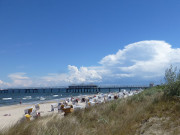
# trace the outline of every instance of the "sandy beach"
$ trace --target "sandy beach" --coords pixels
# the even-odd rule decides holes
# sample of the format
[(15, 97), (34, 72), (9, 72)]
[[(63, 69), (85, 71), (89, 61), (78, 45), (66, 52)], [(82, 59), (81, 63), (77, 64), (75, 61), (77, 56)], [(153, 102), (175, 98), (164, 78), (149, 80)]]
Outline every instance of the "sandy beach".
[[(5, 106), (0, 107), (0, 130), (5, 129), (3, 128), (8, 128), (12, 125), (13, 125), (17, 122), (22, 118), (23, 118), (25, 114), (24, 111), (26, 108), (31, 107), (34, 105), (32, 104), (19, 104), (15, 105)], [(58, 109), (56, 107), (54, 111), (51, 111), (51, 105), (53, 104), (57, 104), (57, 100), (55, 101), (45, 101), (44, 103), (40, 103), (40, 109), (36, 112), (40, 112), (41, 117), (42, 116), (49, 115), (53, 113), (58, 113)], [(85, 106), (85, 103), (78, 103), (78, 105)], [(63, 102), (65, 100), (59, 100), (59, 102)], [(93, 95), (88, 95), (88, 97), (91, 96)], [(75, 97), (73, 98), (79, 98), (77, 97), (79, 96)], [(71, 102), (70, 104), (72, 104)], [(87, 95), (86, 96), (87, 98)]]
[[(14, 124), (24, 116), (24, 111), (26, 108), (32, 106), (28, 104), (29, 105), (25, 105), (21, 104), (23, 105), (17, 104), (19, 105), (15, 105), (0, 107), (0, 130), (4, 128), (7, 128)], [(51, 104), (53, 103), (42, 103), (44, 104), (40, 104), (40, 110), (37, 111), (40, 112), (41, 116), (48, 115), (48, 114), (52, 114), (54, 112), (51, 112)], [(57, 110), (53, 111), (56, 112), (57, 112)]]

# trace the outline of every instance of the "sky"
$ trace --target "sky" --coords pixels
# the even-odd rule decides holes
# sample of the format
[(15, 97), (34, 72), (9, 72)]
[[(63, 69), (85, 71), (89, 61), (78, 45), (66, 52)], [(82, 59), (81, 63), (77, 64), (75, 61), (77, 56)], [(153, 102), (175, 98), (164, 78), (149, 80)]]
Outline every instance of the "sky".
[(0, 0), (0, 88), (13, 87), (31, 87), (64, 86), (72, 84), (127, 85), (147, 85), (150, 83), (162, 83), (165, 69), (169, 67), (171, 64), (178, 67), (180, 64), (180, 7), (180, 0), (65, 0), (55, 0), (51, 1), (47, 0)]

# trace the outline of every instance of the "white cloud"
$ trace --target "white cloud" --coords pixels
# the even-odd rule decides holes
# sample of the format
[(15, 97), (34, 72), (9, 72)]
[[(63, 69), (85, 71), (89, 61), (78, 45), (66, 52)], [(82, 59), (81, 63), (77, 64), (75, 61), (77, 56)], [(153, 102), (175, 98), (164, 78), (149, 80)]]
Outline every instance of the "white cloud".
[(52, 82), (55, 85), (67, 85), (73, 83), (86, 83), (97, 82), (101, 81), (102, 78), (101, 77), (97, 72), (97, 71), (91, 69), (91, 70), (86, 67), (80, 67), (79, 70), (76, 66), (68, 65), (68, 68), (69, 72), (65, 74), (50, 74), (47, 76), (41, 78), (43, 81), (50, 82), (52, 86)]
[(79, 69), (75, 66), (68, 65), (69, 72), (68, 77), (69, 82), (72, 83), (78, 83), (89, 82), (87, 83), (92, 82), (98, 82), (103, 78), (96, 72), (98, 71), (91, 69), (86, 68), (88, 67), (82, 67)]
[(1, 80), (0, 81), (0, 88), (9, 87), (10, 85), (10, 84), (5, 82)]
[[(118, 53), (108, 55), (101, 59), (98, 66), (90, 67), (92, 66), (86, 67), (81, 67), (79, 68), (75, 66), (68, 65), (68, 73), (59, 74), (53, 73), (41, 77), (35, 78), (31, 78), (27, 77), (25, 73), (15, 73), (8, 76), (12, 81), (11, 86), (57, 86), (68, 85), (74, 83), (99, 83), (97, 82), (106, 83), (116, 83), (133, 84), (136, 82), (147, 82), (155, 81), (159, 80), (163, 78), (165, 69), (169, 67), (170, 64), (177, 66), (180, 66), (180, 48), (172, 48), (172, 46), (164, 41), (149, 40), (151, 41), (142, 41), (127, 45), (124, 49), (118, 50)], [(0, 81), (0, 87), (6, 83)]]
[(9, 74), (8, 77), (13, 80), (28, 80), (30, 78), (23, 75), (26, 75), (26, 73), (18, 72), (20, 73), (17, 73)]
[(12, 87), (26, 87), (31, 86), (33, 81), (32, 80), (32, 79), (26, 76), (25, 77), (26, 73), (18, 72), (20, 73), (16, 73), (10, 74), (7, 76), (12, 80), (12, 84), (11, 82), (10, 85)]
[(124, 49), (120, 50), (115, 54), (112, 54), (104, 57), (100, 62), (101, 65), (111, 71), (116, 75), (117, 73), (120, 74), (127, 74), (137, 76), (143, 78), (148, 76), (152, 78), (157, 76), (159, 77), (163, 75), (164, 74), (164, 70), (171, 64), (179, 65), (180, 63), (180, 49), (173, 49), (170, 44), (167, 43), (163, 41), (157, 41), (151, 40), (153, 41), (142, 41), (127, 45)]

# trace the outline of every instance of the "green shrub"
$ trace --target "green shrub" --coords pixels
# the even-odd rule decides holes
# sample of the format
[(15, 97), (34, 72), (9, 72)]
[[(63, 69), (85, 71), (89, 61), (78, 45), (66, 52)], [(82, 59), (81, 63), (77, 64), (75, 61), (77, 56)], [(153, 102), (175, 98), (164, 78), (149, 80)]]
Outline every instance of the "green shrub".
[(167, 96), (180, 96), (180, 70), (178, 73), (177, 71), (177, 67), (173, 68), (172, 64), (169, 69), (166, 69), (165, 74), (165, 78), (164, 76), (166, 86), (165, 89), (164, 95), (165, 94)]
[(180, 96), (180, 81), (177, 81), (173, 83), (174, 84), (168, 85), (166, 86), (164, 94), (167, 96)]

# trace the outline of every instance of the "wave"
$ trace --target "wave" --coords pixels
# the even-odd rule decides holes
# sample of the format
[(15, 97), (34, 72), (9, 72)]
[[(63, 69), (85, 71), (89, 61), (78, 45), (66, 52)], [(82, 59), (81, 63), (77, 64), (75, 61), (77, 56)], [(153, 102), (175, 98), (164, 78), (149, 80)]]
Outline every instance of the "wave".
[(53, 97), (58, 97), (60, 95), (53, 95)]
[(24, 100), (28, 99), (32, 99), (32, 97), (30, 96), (24, 96), (26, 97), (22, 98)]
[(45, 100), (47, 98), (41, 97), (40, 96), (40, 100)]
[(12, 100), (12, 98), (2, 98), (2, 100)]

